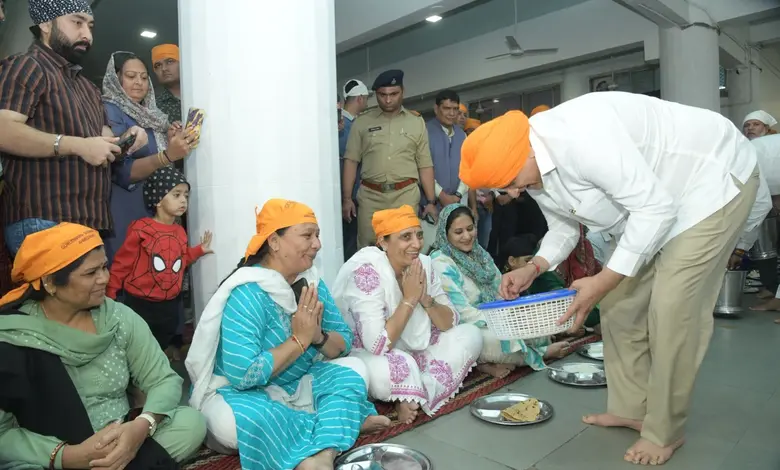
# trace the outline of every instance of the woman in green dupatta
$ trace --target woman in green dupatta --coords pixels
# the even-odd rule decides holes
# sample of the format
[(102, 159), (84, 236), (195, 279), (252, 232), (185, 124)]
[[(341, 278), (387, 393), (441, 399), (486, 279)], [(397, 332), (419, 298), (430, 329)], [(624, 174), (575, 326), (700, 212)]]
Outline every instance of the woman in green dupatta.
[[(0, 462), (47, 468), (172, 468), (199, 449), (206, 434), (205, 420), (195, 409), (179, 407), (183, 381), (172, 369), (145, 322), (129, 308), (106, 297), (105, 291), (109, 275), (103, 242), (95, 230), (76, 224), (64, 223), (26, 237), (16, 257), (12, 276), (21, 286), (0, 299), (0, 379)], [(136, 419), (124, 421), (130, 410), (126, 389), (131, 382), (147, 396), (143, 412)], [(12, 362), (9, 357), (35, 358), (52, 367), (44, 374), (21, 361)], [(60, 371), (64, 380), (56, 387), (41, 391), (41, 384)], [(66, 435), (73, 436), (72, 428), (82, 423), (82, 442), (69, 442)], [(34, 416), (50, 402), (59, 404), (46, 417)], [(24, 426), (29, 423), (55, 431), (50, 434), (42, 434)], [(25, 383), (32, 393), (14, 395), (14, 386)], [(155, 465), (138, 464), (139, 460), (152, 454)], [(75, 400), (67, 403), (62, 397), (70, 392)]]
[(499, 340), (488, 328), (483, 315), (476, 307), (481, 304), (499, 299), (499, 290), (501, 275), (492, 258), (477, 242), (477, 236), (474, 218), (469, 208), (459, 204), (445, 206), (440, 215), (435, 240), (431, 253), (432, 265), (441, 278), (442, 285), (459, 314), (461, 323), (470, 323), (480, 328), (483, 338), (483, 347), (478, 363), (478, 369), (493, 376), (500, 377), (506, 376), (516, 365), (527, 365), (536, 370), (545, 369), (544, 359), (557, 358), (567, 354), (569, 344), (565, 342), (551, 343), (550, 338), (541, 338), (525, 341), (521, 340), (505, 341)]

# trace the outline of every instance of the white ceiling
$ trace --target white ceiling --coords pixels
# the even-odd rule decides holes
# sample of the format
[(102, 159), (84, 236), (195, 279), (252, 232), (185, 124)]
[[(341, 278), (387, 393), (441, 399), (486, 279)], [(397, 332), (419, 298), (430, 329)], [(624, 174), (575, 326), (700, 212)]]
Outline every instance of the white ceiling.
[[(435, 24), (424, 23), (339, 55), (337, 63), (339, 77), (359, 75), (369, 70), (376, 70), (383, 65), (390, 64), (452, 44), (474, 38), (514, 24), (515, 18), (514, 2), (510, 0), (489, 0), (475, 3), (473, 7), (468, 6)], [(518, 22), (525, 21), (582, 3), (588, 0), (518, 0)]]
[[(339, 76), (366, 72), (366, 48), (361, 46), (370, 40), (371, 68), (390, 63), (446, 45), (478, 36), (513, 23), (514, 19), (513, 0), (401, 0), (397, 4), (383, 0), (334, 0), (336, 7), (336, 24), (339, 50), (352, 49), (338, 56)], [(110, 54), (119, 50), (132, 51), (149, 62), (151, 48), (157, 44), (178, 42), (178, 0), (94, 0), (96, 21), (94, 46), (84, 64), (87, 74), (92, 78), (102, 77)], [(520, 22), (580, 3), (587, 0), (518, 0)], [(431, 11), (438, 11), (445, 19), (435, 24), (420, 22)], [(153, 39), (142, 38), (139, 34), (144, 28), (156, 31), (159, 35)], [(383, 24), (389, 17), (393, 20)]]

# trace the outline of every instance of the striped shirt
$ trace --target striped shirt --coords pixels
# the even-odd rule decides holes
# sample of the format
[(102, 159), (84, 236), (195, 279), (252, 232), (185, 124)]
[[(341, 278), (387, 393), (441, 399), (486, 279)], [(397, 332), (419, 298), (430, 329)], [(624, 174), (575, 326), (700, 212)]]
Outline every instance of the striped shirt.
[[(27, 125), (46, 133), (78, 137), (99, 137), (107, 120), (100, 92), (81, 72), (81, 68), (72, 64), (40, 42), (35, 42), (26, 53), (10, 57), (0, 61), (0, 109), (13, 111), (28, 116)], [(5, 189), (2, 199), (2, 208), (5, 224), (11, 224), (27, 218), (36, 218), (59, 222), (77, 223), (99, 230), (111, 230), (112, 224), (109, 207), (110, 187), (110, 168), (92, 166), (77, 156), (42, 158), (25, 158), (2, 153)]]

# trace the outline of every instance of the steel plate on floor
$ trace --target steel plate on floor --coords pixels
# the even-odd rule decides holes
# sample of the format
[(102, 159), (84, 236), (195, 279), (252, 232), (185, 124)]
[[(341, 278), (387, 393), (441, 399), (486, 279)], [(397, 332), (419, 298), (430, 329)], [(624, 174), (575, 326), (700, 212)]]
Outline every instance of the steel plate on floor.
[(596, 387), (608, 385), (603, 364), (579, 362), (581, 363), (568, 363), (556, 368), (548, 367), (548, 377), (554, 381), (567, 385), (583, 387)]
[(600, 341), (587, 344), (581, 347), (577, 352), (581, 355), (587, 358), (599, 361), (604, 361), (603, 348), (603, 342)]
[(407, 446), (385, 443), (363, 445), (342, 455), (335, 460), (336, 470), (432, 470), (433, 466), (430, 460), (422, 453)]
[(521, 426), (541, 423), (551, 418), (554, 412), (552, 405), (548, 402), (543, 400), (538, 400), (540, 405), (540, 411), (539, 415), (535, 421), (523, 422), (512, 421), (505, 418), (501, 415), (501, 411), (506, 409), (521, 402), (534, 398), (528, 395), (517, 393), (497, 393), (479, 398), (473, 401), (470, 406), (470, 412), (476, 417), (482, 420), (490, 423), (508, 426)]

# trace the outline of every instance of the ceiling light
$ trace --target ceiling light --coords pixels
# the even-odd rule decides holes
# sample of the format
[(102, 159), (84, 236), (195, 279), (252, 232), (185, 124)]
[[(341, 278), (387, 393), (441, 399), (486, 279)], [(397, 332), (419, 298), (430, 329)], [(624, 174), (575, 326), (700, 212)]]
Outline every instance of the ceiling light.
[(151, 39), (156, 37), (157, 35), (157, 33), (153, 31), (145, 30), (143, 30), (140, 34), (141, 37), (147, 38)]
[(493, 99), (493, 103), (499, 103), (499, 99)]
[(726, 86), (720, 85), (719, 88), (719, 90), (725, 90), (726, 88)]
[(435, 23), (443, 19), (442, 18), (442, 17), (438, 15), (434, 15), (427, 17), (426, 20), (431, 23)]

